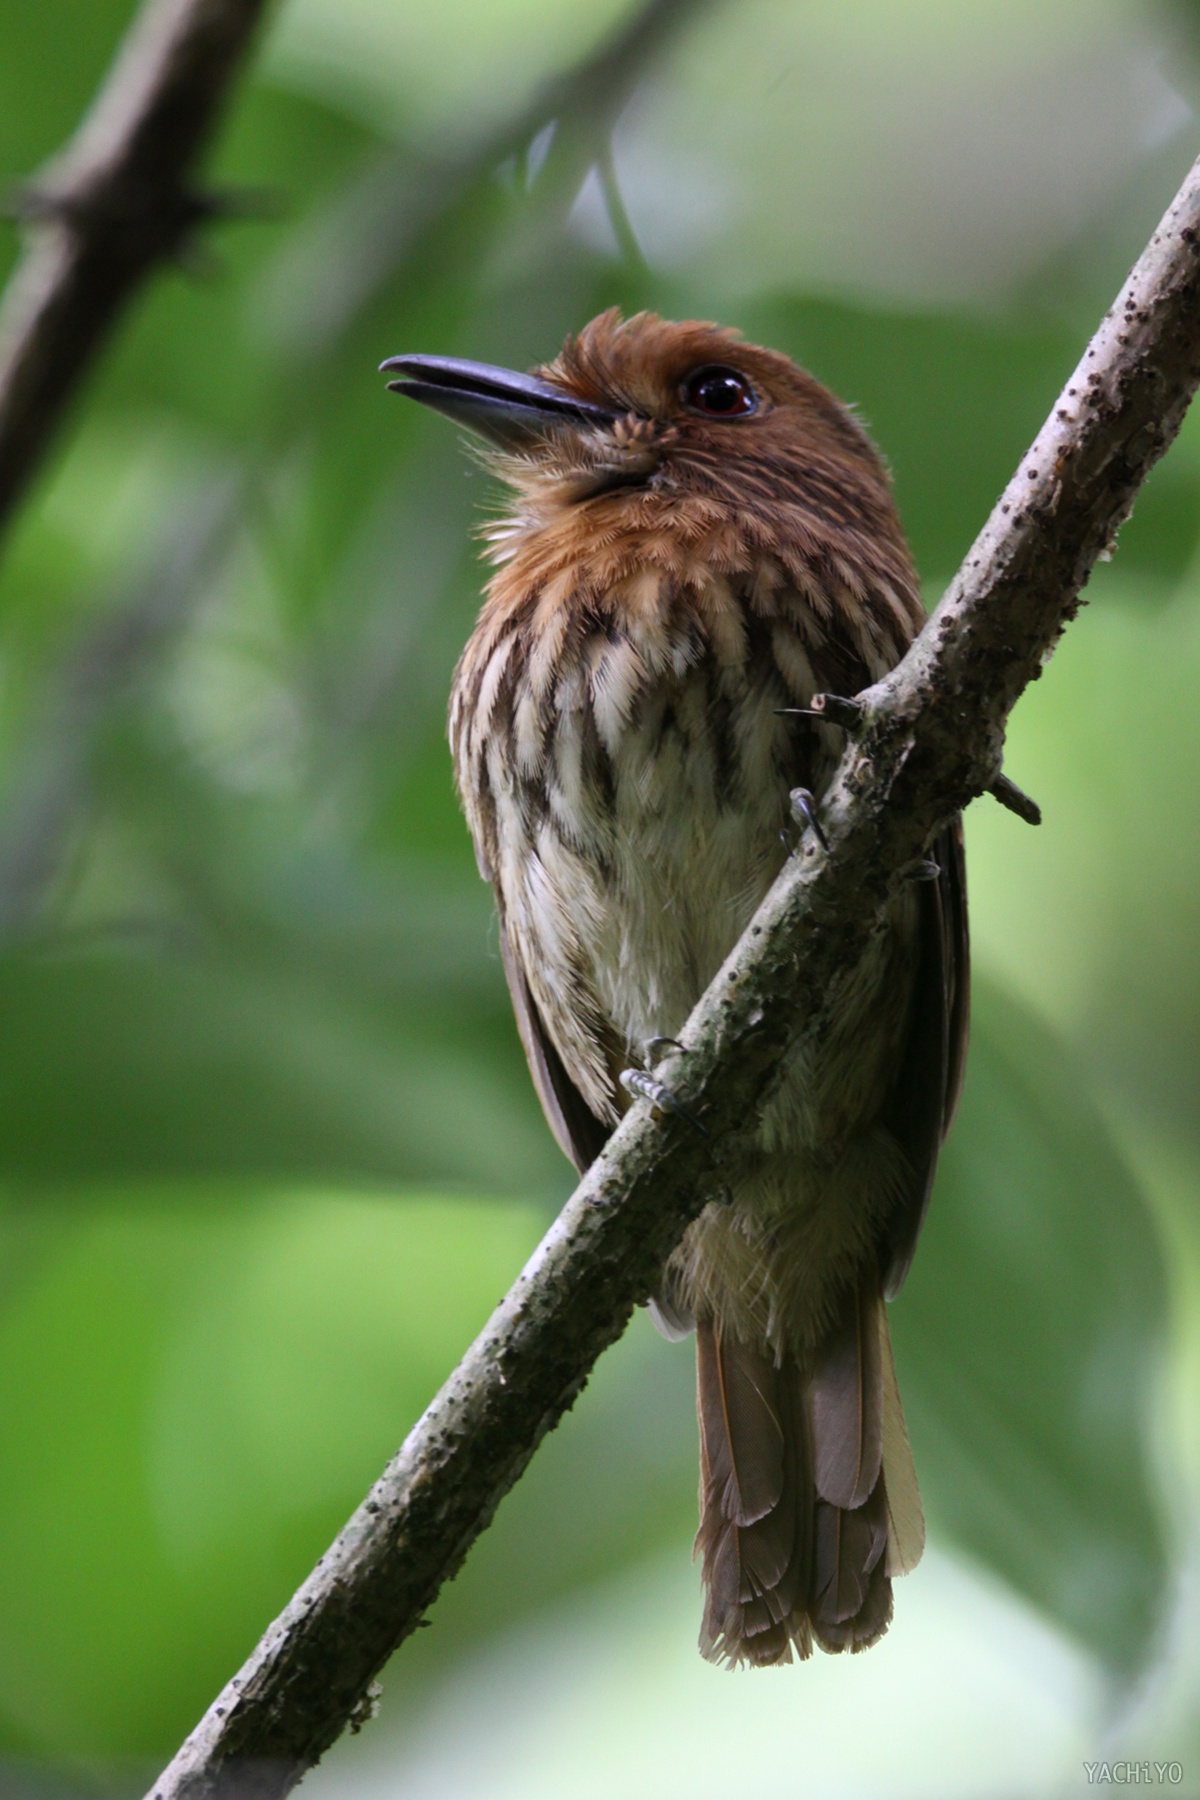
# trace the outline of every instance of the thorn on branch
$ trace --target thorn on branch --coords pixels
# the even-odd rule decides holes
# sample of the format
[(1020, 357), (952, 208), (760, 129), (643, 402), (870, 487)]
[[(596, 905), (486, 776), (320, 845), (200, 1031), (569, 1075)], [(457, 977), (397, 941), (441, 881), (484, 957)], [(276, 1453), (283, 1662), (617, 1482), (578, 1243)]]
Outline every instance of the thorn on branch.
[(280, 190), (261, 186), (246, 186), (197, 191), (195, 198), (208, 218), (216, 220), (274, 221), (283, 217), (286, 210), (284, 198)]
[(1042, 811), (1037, 802), (1006, 776), (1000, 774), (986, 790), (1003, 806), (1030, 825), (1035, 826), (1042, 824)]
[(281, 217), (283, 206), (279, 193), (261, 187), (206, 189), (185, 184), (166, 187), (149, 182), (135, 190), (131, 184), (60, 187), (33, 181), (10, 184), (0, 201), (0, 215), (25, 224), (58, 223), (82, 235), (116, 233), (142, 240), (150, 254), (172, 257), (186, 266), (192, 261), (196, 232), (206, 224), (226, 220), (263, 220)]
[(223, 264), (211, 246), (199, 233), (205, 225), (227, 221), (260, 221), (279, 218), (284, 210), (280, 196), (267, 189), (247, 187), (243, 189), (191, 190), (185, 196), (190, 215), (181, 226), (180, 235), (171, 255), (178, 267), (194, 278), (207, 279), (220, 272)]

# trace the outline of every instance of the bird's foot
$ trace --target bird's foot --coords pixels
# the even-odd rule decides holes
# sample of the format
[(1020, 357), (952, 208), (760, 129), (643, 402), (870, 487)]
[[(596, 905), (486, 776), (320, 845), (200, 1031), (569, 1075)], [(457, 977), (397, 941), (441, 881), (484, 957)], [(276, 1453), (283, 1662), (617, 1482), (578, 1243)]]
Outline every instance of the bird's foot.
[[(863, 704), (859, 699), (826, 693), (814, 694), (809, 707), (791, 707), (776, 709), (778, 716), (800, 716), (812, 718), (823, 723), (838, 725), (852, 737), (862, 729), (866, 714)], [(1037, 802), (1008, 777), (1001, 773), (985, 790), (1003, 806), (1030, 825), (1042, 823), (1042, 812)]]
[[(862, 702), (858, 699), (826, 693), (813, 695), (810, 707), (779, 709), (782, 713), (811, 717), (821, 722), (836, 724), (853, 737), (861, 730), (866, 716)], [(1001, 772), (986, 790), (1003, 806), (1030, 825), (1039, 825), (1042, 821), (1041, 809), (1037, 802), (1008, 777)]]
[(646, 1060), (650, 1067), (643, 1069), (629, 1068), (620, 1073), (619, 1082), (634, 1098), (647, 1098), (658, 1114), (673, 1112), (687, 1121), (702, 1135), (707, 1135), (706, 1127), (702, 1123), (651, 1070), (665, 1046), (673, 1046), (681, 1050), (685, 1049), (675, 1039), (656, 1037), (648, 1040), (646, 1047)]
[(822, 848), (827, 852), (830, 848), (828, 839), (817, 815), (815, 798), (811, 792), (804, 788), (797, 788), (790, 792), (789, 799), (793, 818), (804, 827), (812, 830)]

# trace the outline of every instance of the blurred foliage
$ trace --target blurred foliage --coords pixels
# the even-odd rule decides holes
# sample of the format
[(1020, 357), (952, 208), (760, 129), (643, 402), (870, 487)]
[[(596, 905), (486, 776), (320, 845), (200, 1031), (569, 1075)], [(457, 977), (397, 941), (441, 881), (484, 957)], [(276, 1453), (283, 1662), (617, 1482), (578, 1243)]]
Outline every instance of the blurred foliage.
[[(1194, 150), (1195, 12), (1146, 3), (911, 0), (580, 8), (558, 0), (459, 0), (435, 13), (390, 0), (291, 0), (230, 112), (213, 178), (278, 195), (271, 216), (220, 227), (201, 272), (167, 272), (138, 303), (66, 430), (0, 565), (0, 1335), (0, 1735), (10, 1781), (134, 1782), (128, 1762), (166, 1754), (292, 1590), (509, 1283), (571, 1181), (533, 1102), (443, 740), (446, 691), (480, 588), (473, 539), (489, 485), (441, 422), (389, 400), (374, 370), (384, 354), (426, 348), (529, 366), (603, 305), (723, 318), (797, 356), (856, 405), (885, 450), (931, 599), (964, 552)], [(1047, 810), (1038, 834), (982, 801), (967, 821), (981, 978), (967, 1091), (914, 1274), (893, 1316), (903, 1386), (933, 1529), (1080, 1644), (1118, 1696), (1156, 1654), (1194, 1699), (1197, 1672), (1160, 1632), (1196, 1532), (1197, 1443), (1169, 1420), (1195, 1411), (1195, 1354), (1173, 1357), (1174, 1414), (1157, 1375), (1164, 1350), (1195, 1343), (1200, 1149), (1200, 874), (1194, 698), (1200, 679), (1200, 424), (1188, 424), (1093, 587), (1094, 601), (1016, 714), (1007, 763)], [(412, 1726), (451, 1671), (504, 1628), (686, 1546), (695, 1501), (689, 1351), (660, 1343), (640, 1320), (536, 1461), (402, 1663), (393, 1712)], [(0, 171), (25, 175), (71, 131), (129, 17), (129, 0), (0, 1)], [(596, 170), (610, 150), (629, 219), (614, 226)], [(128, 650), (118, 671), (98, 653), (117, 631)]]
[(907, 1403), (935, 1522), (1119, 1666), (1136, 1660), (1155, 1623), (1162, 1574), (1159, 1524), (1145, 1487), (1129, 1478), (1143, 1451), (1145, 1404), (1163, 1295), (1158, 1259), (1146, 1232), (1138, 1187), (1053, 1038), (1010, 999), (980, 984), (969, 1084), (939, 1173), (938, 1202), (909, 1285), (910, 1301), (894, 1313), (898, 1356), (905, 1371)]

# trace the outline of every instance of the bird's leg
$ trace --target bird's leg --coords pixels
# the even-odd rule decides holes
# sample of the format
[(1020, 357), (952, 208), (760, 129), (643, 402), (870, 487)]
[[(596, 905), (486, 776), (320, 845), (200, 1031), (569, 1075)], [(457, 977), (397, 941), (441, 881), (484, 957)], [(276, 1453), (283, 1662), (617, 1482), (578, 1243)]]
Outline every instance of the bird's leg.
[(619, 1082), (631, 1095), (648, 1099), (658, 1113), (670, 1111), (682, 1117), (703, 1135), (707, 1135), (707, 1129), (652, 1072), (666, 1047), (673, 1047), (686, 1055), (686, 1047), (673, 1038), (665, 1036), (653, 1036), (645, 1042), (643, 1057), (646, 1067), (642, 1069), (630, 1068), (620, 1072)]

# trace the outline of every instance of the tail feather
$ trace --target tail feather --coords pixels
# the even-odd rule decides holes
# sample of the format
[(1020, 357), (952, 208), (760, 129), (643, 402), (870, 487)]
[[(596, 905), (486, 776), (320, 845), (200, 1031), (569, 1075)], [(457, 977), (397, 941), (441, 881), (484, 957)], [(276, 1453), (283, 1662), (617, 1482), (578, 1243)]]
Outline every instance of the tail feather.
[(698, 1378), (699, 1416), (707, 1480), (719, 1503), (722, 1516), (739, 1526), (749, 1526), (777, 1509), (784, 1488), (784, 1434), (777, 1403), (777, 1372), (767, 1359), (742, 1346), (737, 1356), (721, 1356), (711, 1329), (698, 1335)]
[(791, 1622), (806, 1586), (808, 1516), (795, 1505), (806, 1484), (799, 1478), (798, 1457), (807, 1470), (806, 1421), (797, 1414), (787, 1376), (763, 1354), (736, 1340), (722, 1340), (710, 1320), (697, 1325), (698, 1406), (701, 1452), (700, 1527), (696, 1539), (707, 1596), (700, 1649), (709, 1659), (769, 1663), (790, 1660)]
[(897, 1382), (885, 1310), (879, 1308), (879, 1335), (883, 1380), (883, 1418), (882, 1449), (888, 1520), (886, 1562), (888, 1576), (899, 1576), (910, 1572), (920, 1561), (925, 1545), (925, 1521), (916, 1471)]
[(840, 1622), (824, 1620), (814, 1621), (813, 1629), (816, 1640), (827, 1653), (835, 1654), (848, 1650), (853, 1654), (872, 1647), (885, 1633), (891, 1621), (893, 1608), (892, 1583), (881, 1560), (872, 1571), (860, 1606), (852, 1617)]
[(837, 1508), (859, 1509), (877, 1486), (882, 1459), (883, 1385), (880, 1333), (877, 1319), (882, 1310), (880, 1296), (860, 1289), (849, 1294), (837, 1330), (824, 1346), (809, 1387), (815, 1449), (815, 1480), (818, 1494)]
[(886, 1506), (881, 1483), (861, 1507), (848, 1510), (817, 1500), (813, 1589), (813, 1617), (819, 1626), (844, 1624), (856, 1618), (867, 1598), (873, 1572), (883, 1556), (887, 1538)]
[(761, 1351), (721, 1332), (711, 1320), (697, 1324), (698, 1405), (701, 1443), (701, 1519), (696, 1541), (707, 1593), (700, 1650), (713, 1661), (771, 1665), (809, 1656), (814, 1640), (827, 1651), (859, 1650), (878, 1640), (892, 1617), (891, 1576), (914, 1567), (924, 1542), (923, 1516), (896, 1384), (882, 1300), (874, 1288), (849, 1296), (838, 1327), (808, 1371), (793, 1359), (778, 1366)]

